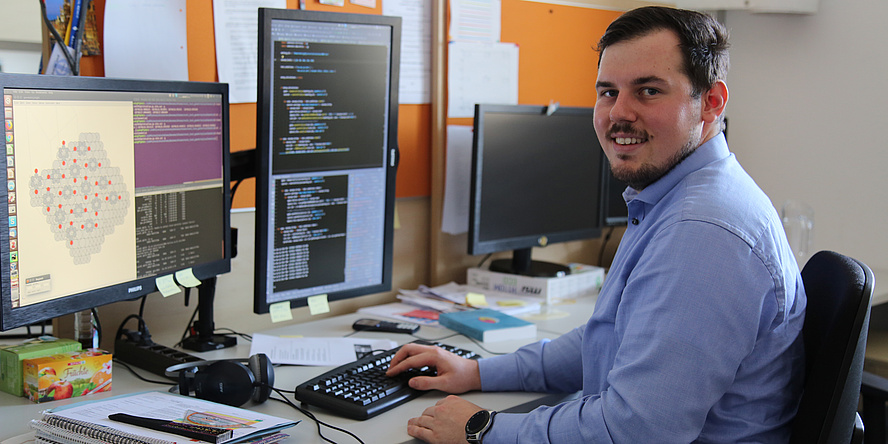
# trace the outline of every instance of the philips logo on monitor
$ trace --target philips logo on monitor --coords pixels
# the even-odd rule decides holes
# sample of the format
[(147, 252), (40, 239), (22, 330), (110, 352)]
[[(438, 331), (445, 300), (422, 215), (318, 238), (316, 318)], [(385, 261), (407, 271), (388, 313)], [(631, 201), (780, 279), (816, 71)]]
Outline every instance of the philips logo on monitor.
[(128, 290), (128, 293), (135, 293), (141, 291), (143, 287), (140, 285), (132, 287), (131, 286)]

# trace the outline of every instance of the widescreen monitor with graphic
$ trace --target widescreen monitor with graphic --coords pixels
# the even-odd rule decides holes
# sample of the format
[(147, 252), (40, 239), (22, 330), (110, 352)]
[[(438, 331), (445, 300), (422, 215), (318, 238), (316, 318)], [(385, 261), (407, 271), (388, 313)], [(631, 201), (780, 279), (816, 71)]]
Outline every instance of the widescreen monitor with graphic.
[(212, 83), (121, 80), (98, 78), (0, 74), (5, 117), (4, 164), (1, 173), (5, 186), (0, 227), (0, 273), (2, 277), (2, 305), (0, 329), (4, 330), (154, 292), (163, 281), (175, 284), (192, 276), (199, 280), (230, 271), (230, 211), (228, 176), (228, 90), (225, 84)]

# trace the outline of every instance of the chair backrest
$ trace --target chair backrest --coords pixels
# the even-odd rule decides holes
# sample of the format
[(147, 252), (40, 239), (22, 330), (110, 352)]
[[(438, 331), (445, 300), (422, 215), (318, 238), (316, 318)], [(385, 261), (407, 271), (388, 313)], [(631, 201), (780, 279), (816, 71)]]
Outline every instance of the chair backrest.
[(807, 308), (803, 331), (806, 356), (806, 380), (798, 412), (794, 421), (791, 443), (849, 443), (854, 429), (860, 391), (867, 331), (874, 280), (872, 271), (864, 264), (852, 258), (830, 251), (820, 251), (808, 260), (801, 273), (807, 296)]

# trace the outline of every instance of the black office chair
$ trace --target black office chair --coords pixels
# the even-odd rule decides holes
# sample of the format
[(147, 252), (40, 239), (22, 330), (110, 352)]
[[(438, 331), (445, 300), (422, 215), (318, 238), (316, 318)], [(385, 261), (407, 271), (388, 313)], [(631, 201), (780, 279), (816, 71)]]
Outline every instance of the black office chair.
[(856, 260), (831, 251), (822, 251), (815, 254), (807, 263), (801, 272), (808, 299), (806, 317), (803, 329), (806, 357), (806, 379), (799, 409), (793, 424), (791, 444), (842, 444), (863, 442), (863, 423), (857, 411), (863, 368), (866, 339), (874, 281), (873, 273), (866, 265)]
[(868, 444), (881, 443), (886, 444), (886, 402), (888, 402), (888, 379), (872, 373), (864, 371), (863, 374), (861, 392), (861, 414), (866, 425), (864, 436), (864, 441)]

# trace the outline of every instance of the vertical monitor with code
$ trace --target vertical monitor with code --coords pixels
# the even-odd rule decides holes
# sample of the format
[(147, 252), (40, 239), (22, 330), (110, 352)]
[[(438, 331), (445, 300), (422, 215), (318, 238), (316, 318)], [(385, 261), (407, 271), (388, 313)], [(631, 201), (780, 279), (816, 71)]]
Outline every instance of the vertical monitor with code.
[(390, 290), (394, 207), (394, 190), (397, 161), (397, 107), (400, 19), (391, 17), (295, 10), (260, 9), (259, 30), (259, 67), (257, 110), (257, 150), (256, 255), (254, 312), (267, 313), (272, 304), (285, 303), (292, 307), (305, 305), (310, 296), (325, 295), (329, 301)]

